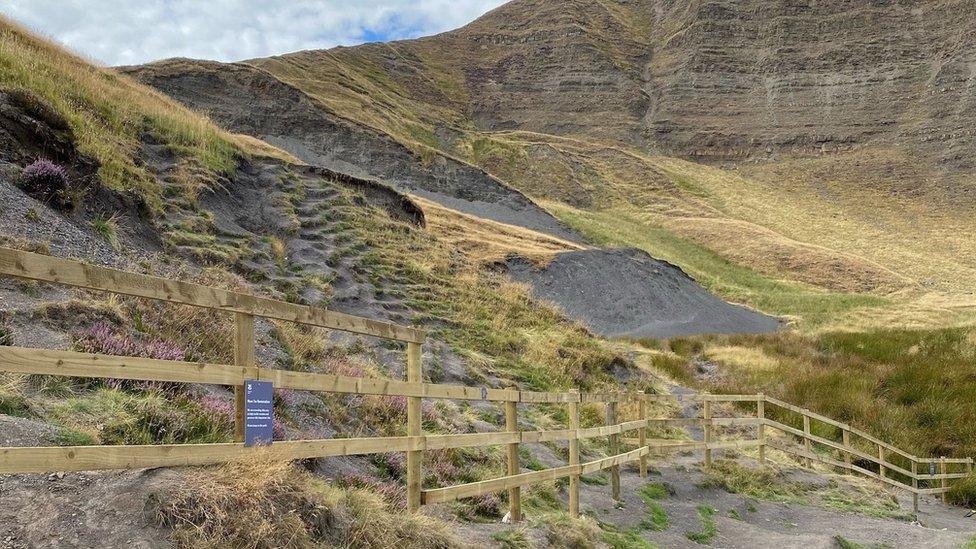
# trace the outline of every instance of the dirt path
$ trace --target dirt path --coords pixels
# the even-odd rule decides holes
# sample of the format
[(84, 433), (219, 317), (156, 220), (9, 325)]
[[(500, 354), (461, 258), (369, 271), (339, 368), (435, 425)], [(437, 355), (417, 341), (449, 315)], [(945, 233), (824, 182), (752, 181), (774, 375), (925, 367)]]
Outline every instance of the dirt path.
[[(621, 504), (612, 500), (610, 486), (585, 484), (581, 488), (581, 511), (608, 529), (637, 532), (639, 537), (660, 547), (675, 548), (698, 548), (703, 546), (748, 549), (774, 547), (806, 549), (839, 547), (839, 538), (867, 547), (914, 548), (944, 548), (963, 547), (976, 533), (976, 521), (964, 518), (965, 509), (944, 505), (933, 499), (922, 500), (918, 522), (869, 516), (865, 514), (809, 505), (761, 500), (726, 491), (720, 488), (701, 486), (707, 477), (698, 466), (701, 454), (653, 460), (654, 470), (646, 479), (639, 478), (636, 467), (624, 467), (621, 472)], [(668, 527), (661, 531), (651, 531), (641, 527), (641, 522), (649, 518), (650, 510), (639, 494), (640, 488), (651, 483), (662, 484), (674, 493), (658, 501), (668, 516)], [(502, 546), (491, 535), (513, 528), (502, 524), (478, 525), (458, 524), (462, 538), (478, 546)], [(714, 509), (715, 534), (705, 545), (690, 540), (687, 534), (703, 531), (698, 507), (705, 505)], [(548, 547), (545, 530), (531, 524), (533, 516), (527, 516), (526, 536), (539, 547)], [(790, 478), (824, 483), (824, 477), (798, 470), (786, 472)], [(911, 511), (911, 498), (899, 498), (902, 510)], [(842, 477), (830, 477), (843, 488), (848, 481)]]

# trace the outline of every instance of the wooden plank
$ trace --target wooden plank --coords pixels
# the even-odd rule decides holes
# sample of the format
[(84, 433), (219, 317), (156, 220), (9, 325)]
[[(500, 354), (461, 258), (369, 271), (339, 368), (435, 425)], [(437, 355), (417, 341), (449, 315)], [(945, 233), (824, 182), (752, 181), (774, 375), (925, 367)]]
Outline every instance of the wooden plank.
[[(803, 441), (805, 450), (808, 454), (812, 454), (811, 444), (811, 440), (810, 417), (806, 415), (803, 415), (803, 427), (804, 437)], [(806, 466), (808, 469), (811, 468), (811, 462), (809, 458), (806, 461)]]
[[(406, 453), (407, 494), (407, 511), (413, 513), (418, 511), (422, 502), (422, 491), (423, 473), (422, 469), (423, 455), (422, 450), (413, 450)], [(422, 382), (422, 349), (419, 343), (412, 342), (407, 344), (407, 359), (406, 372), (407, 382), (418, 383)], [(407, 436), (418, 437), (422, 435), (422, 402), (420, 397), (407, 397)]]
[(711, 425), (716, 426), (754, 426), (761, 425), (762, 421), (757, 418), (717, 418), (713, 417), (710, 421)]
[(145, 381), (180, 382), (227, 385), (241, 385), (248, 370), (237, 366), (159, 360), (133, 357), (121, 357), (65, 351), (0, 346), (0, 371), (12, 373), (39, 374), (94, 378), (115, 378)]
[(572, 429), (564, 429), (562, 430), (538, 431), (523, 431), (519, 433), (520, 437), (519, 442), (524, 443), (530, 443), (553, 442), (571, 440), (577, 440), (576, 430)]
[[(852, 463), (852, 457), (850, 451), (851, 447), (850, 442), (850, 433), (849, 429), (842, 429), (842, 444), (843, 448), (841, 450), (845, 462), (848, 467), (848, 473), (849, 471), (849, 467)], [(912, 463), (915, 464), (914, 460)]]
[(0, 274), (22, 278), (126, 295), (233, 312), (241, 312), (263, 317), (300, 323), (366, 335), (409, 342), (423, 342), (426, 336), (424, 330), (364, 318), (319, 308), (314, 308), (206, 286), (101, 267), (70, 260), (0, 247)]
[(428, 435), (421, 437), (423, 444), (416, 449), (430, 450), (459, 448), (469, 448), (511, 444), (520, 440), (522, 434), (518, 432), (492, 432), (488, 433), (473, 433), (438, 435)]
[(758, 447), (758, 460), (761, 466), (766, 466), (765, 451), (766, 436), (765, 433), (765, 400), (764, 396), (761, 392), (757, 401), (757, 409), (756, 418), (758, 422), (757, 438), (759, 439), (760, 443)]
[(711, 422), (711, 404), (712, 400), (706, 399), (703, 404), (704, 434), (705, 451), (704, 456), (704, 463), (705, 467), (710, 467), (712, 463), (712, 451), (709, 447), (712, 437), (712, 432), (713, 428)]
[[(508, 489), (510, 521), (518, 523), (521, 519), (521, 509), (520, 486), (513, 486)], [(519, 456), (518, 454), (519, 444), (516, 442), (507, 445), (507, 476), (513, 476), (519, 474)], [(517, 416), (517, 402), (504, 402), (505, 426), (507, 431), (518, 431)]]
[[(638, 412), (641, 419), (642, 426), (638, 430), (638, 447), (646, 449), (647, 427), (647, 403), (646, 399), (640, 399), (638, 406)], [(641, 455), (639, 461), (639, 475), (642, 479), (647, 476), (647, 452)]]
[(703, 424), (703, 418), (647, 418), (649, 423), (659, 424), (667, 426), (677, 426), (698, 425)]
[(273, 381), (275, 388), (356, 394), (439, 398), (465, 400), (518, 401), (518, 391), (423, 383), (415, 383), (379, 378), (365, 378), (226, 365), (157, 360), (134, 357), (122, 357), (64, 351), (2, 346), (0, 350), (0, 371), (12, 373), (41, 374), (91, 378), (113, 378), (137, 380), (228, 385), (241, 385), (245, 378)]
[(538, 392), (531, 391), (520, 391), (520, 402), (529, 403), (565, 403), (575, 401), (579, 401), (580, 397), (579, 393)]
[(748, 439), (744, 440), (735, 440), (712, 442), (707, 445), (707, 448), (712, 449), (741, 449), (759, 446), (762, 442), (757, 439)]
[[(615, 464), (610, 467), (612, 499), (620, 502), (620, 472), (619, 465)], [(616, 425), (617, 405), (617, 401), (611, 401), (606, 403), (606, 420), (607, 426), (614, 426), (621, 427)], [(611, 454), (615, 455), (619, 454), (619, 430), (613, 432), (608, 436), (609, 449)]]
[(714, 402), (750, 402), (758, 400), (758, 395), (734, 395), (712, 394), (703, 395), (703, 400)]
[(957, 479), (964, 478), (968, 476), (968, 474), (963, 472), (958, 473), (951, 473), (921, 474), (917, 475), (918, 480), (926, 481), (929, 480), (934, 480)]
[(241, 443), (124, 446), (11, 447), (0, 448), (0, 474), (127, 469), (205, 465), (231, 461), (251, 459), (256, 456), (276, 460), (295, 460), (334, 456), (361, 455), (413, 450), (422, 446), (423, 440), (418, 437), (378, 437), (295, 441), (280, 441), (268, 446), (248, 448)]
[[(233, 349), (235, 366), (242, 368), (246, 371), (251, 371), (255, 366), (255, 320), (253, 316), (247, 313), (234, 313), (234, 332)], [(243, 384), (234, 385), (235, 405), (235, 441), (242, 443), (245, 439), (245, 393)]]
[(578, 473), (580, 466), (568, 465), (562, 467), (530, 472), (488, 480), (448, 487), (423, 491), (423, 504), (431, 504), (452, 501), (468, 497), (472, 497), (488, 493), (504, 491), (512, 487), (529, 485), (535, 483), (554, 480)]
[(592, 461), (581, 465), (580, 474), (588, 474), (609, 468), (612, 472), (615, 467), (619, 470), (619, 466), (626, 463), (639, 460), (640, 457), (645, 456), (649, 453), (648, 448), (644, 447)]
[(913, 496), (913, 511), (918, 514), (919, 508), (919, 491), (918, 468), (918, 464), (916, 461), (912, 461), (911, 464)]
[(939, 459), (941, 460), (940, 467), (941, 478), (942, 500), (943, 504), (947, 503), (947, 493), (948, 491), (946, 473), (947, 473), (946, 466), (946, 459), (944, 456)]
[[(570, 476), (569, 493), (569, 515), (574, 518), (579, 518), (579, 497), (580, 479), (579, 466), (580, 462), (579, 441), (578, 437), (574, 436), (569, 442), (569, 465), (574, 468), (574, 473)], [(579, 403), (571, 401), (568, 405), (568, 425), (569, 429), (575, 432), (579, 430), (580, 422)]]

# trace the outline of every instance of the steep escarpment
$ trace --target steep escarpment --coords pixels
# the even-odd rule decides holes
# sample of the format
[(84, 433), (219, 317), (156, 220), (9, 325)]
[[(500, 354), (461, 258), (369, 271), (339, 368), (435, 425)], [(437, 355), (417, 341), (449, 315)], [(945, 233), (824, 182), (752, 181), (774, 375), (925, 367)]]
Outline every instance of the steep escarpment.
[(124, 70), (204, 113), (233, 131), (249, 134), (285, 149), (309, 164), (328, 167), (340, 172), (382, 179), (398, 187), (458, 210), (501, 222), (543, 231), (569, 240), (578, 240), (579, 236), (524, 196), (478, 168), (444, 155), (431, 152), (426, 156), (416, 153), (386, 134), (344, 119), (302, 91), (279, 80), (267, 72), (245, 64), (225, 64), (184, 60), (170, 60)]

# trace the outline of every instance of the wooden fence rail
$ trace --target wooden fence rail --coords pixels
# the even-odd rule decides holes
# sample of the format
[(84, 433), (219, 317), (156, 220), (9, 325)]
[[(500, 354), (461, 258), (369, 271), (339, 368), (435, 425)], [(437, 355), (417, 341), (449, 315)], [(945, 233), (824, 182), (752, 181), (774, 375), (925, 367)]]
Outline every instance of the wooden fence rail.
[[(0, 274), (40, 281), (224, 311), (234, 318), (234, 364), (192, 363), (18, 347), (0, 347), (0, 372), (233, 386), (237, 398), (234, 443), (121, 446), (0, 447), (0, 474), (205, 465), (238, 460), (257, 452), (273, 459), (288, 460), (397, 452), (407, 453), (407, 507), (413, 512), (422, 505), (451, 501), (492, 492), (507, 492), (511, 520), (521, 519), (521, 487), (569, 477), (569, 513), (579, 515), (579, 476), (609, 469), (612, 498), (620, 499), (620, 467), (637, 461), (640, 476), (646, 476), (648, 457), (670, 451), (703, 450), (707, 467), (715, 450), (757, 448), (759, 463), (765, 463), (767, 446), (796, 456), (809, 466), (815, 461), (913, 492), (917, 510), (919, 494), (945, 494), (949, 489), (948, 481), (963, 478), (972, 471), (972, 458), (920, 458), (841, 422), (765, 395), (742, 395), (546, 392), (426, 383), (422, 374), (422, 345), (426, 336), (422, 330), (215, 288), (104, 268), (0, 247)], [(258, 449), (243, 445), (243, 386), (247, 380), (269, 380), (275, 388), (333, 393), (401, 397), (407, 398), (406, 436), (282, 441)], [(262, 368), (255, 361), (254, 325), (256, 317), (294, 322), (406, 343), (406, 380), (363, 378)], [(504, 445), (506, 452), (506, 476), (454, 486), (423, 489), (423, 455), (426, 450)], [(504, 431), (458, 434), (424, 434), (421, 421), (421, 405), (424, 398), (495, 402), (503, 406)], [(518, 461), (521, 443), (567, 442), (569, 464), (540, 471), (522, 472)], [(519, 429), (519, 405), (547, 404), (568, 405), (567, 428), (541, 431)], [(649, 403), (697, 403), (701, 418), (648, 417)], [(703, 442), (649, 437), (658, 427), (701, 425), (705, 434)], [(580, 441), (606, 437), (610, 455), (582, 463)], [(587, 403), (605, 405), (605, 426), (580, 426), (580, 406)], [(722, 429), (755, 427), (756, 438), (721, 439)], [(637, 419), (618, 421), (618, 403), (637, 403)], [(839, 430), (841, 442), (814, 434), (817, 423)], [(803, 448), (767, 437), (771, 429), (800, 439)], [(802, 417), (800, 428), (783, 423), (790, 413)], [(739, 413), (754, 402), (756, 415), (727, 415)], [(623, 435), (637, 431), (636, 438)]]

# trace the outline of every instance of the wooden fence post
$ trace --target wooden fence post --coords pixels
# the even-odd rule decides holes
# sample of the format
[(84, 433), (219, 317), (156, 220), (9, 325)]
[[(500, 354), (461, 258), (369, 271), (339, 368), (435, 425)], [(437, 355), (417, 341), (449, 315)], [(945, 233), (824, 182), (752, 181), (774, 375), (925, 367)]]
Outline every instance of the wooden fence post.
[(850, 433), (849, 429), (845, 428), (842, 431), (842, 439), (844, 450), (843, 452), (844, 456), (844, 461), (847, 467), (845, 469), (845, 474), (850, 475), (854, 474), (851, 468), (852, 462), (852, 457), (850, 451)]
[[(639, 412), (640, 420), (644, 422), (638, 431), (638, 439), (639, 444), (642, 449), (647, 447), (646, 434), (647, 436), (647, 400), (646, 396), (642, 396), (639, 402)], [(647, 476), (647, 455), (641, 455), (639, 459), (639, 475), (643, 478)]]
[[(620, 482), (619, 465), (612, 465), (610, 469), (611, 475), (612, 496), (614, 500), (620, 500)], [(614, 400), (606, 403), (606, 426), (612, 426), (617, 424), (617, 404)], [(619, 434), (609, 434), (609, 443), (611, 456), (619, 453)]]
[(757, 400), (757, 417), (759, 421), (757, 438), (759, 439), (758, 453), (760, 466), (765, 466), (765, 450), (766, 444), (765, 431), (765, 427), (764, 423), (765, 419), (765, 397), (763, 393), (759, 393)]
[(916, 514), (919, 510), (919, 493), (918, 495), (919, 482), (917, 477), (918, 471), (918, 464), (916, 460), (912, 458), (911, 463), (912, 480), (913, 496), (913, 509)]
[(947, 503), (947, 480), (945, 477), (947, 471), (946, 464), (946, 460), (945, 456), (940, 456), (940, 473), (942, 476), (941, 481), (942, 495), (942, 499), (943, 503)]
[[(580, 405), (578, 401), (570, 401), (568, 407), (569, 407), (568, 428), (574, 431), (574, 435), (569, 441), (569, 465), (578, 466), (580, 462), (579, 445), (579, 440), (576, 436), (576, 432), (580, 427), (580, 415), (579, 411)], [(579, 498), (580, 476), (578, 473), (570, 476), (569, 487), (569, 512), (571, 517), (576, 518), (579, 516)], [(575, 389), (573, 393), (579, 393)]]
[(806, 459), (807, 469), (813, 467), (809, 457), (812, 452), (810, 445), (810, 416), (803, 414), (803, 434), (805, 435), (803, 438), (803, 449), (806, 450), (808, 456)]
[[(508, 489), (510, 519), (512, 523), (519, 522), (521, 519), (520, 487), (516, 486)], [(519, 465), (519, 446), (518, 442), (507, 444), (507, 474), (510, 476), (519, 474), (520, 470)], [(517, 411), (517, 402), (511, 401), (504, 402), (505, 418), (505, 426), (507, 432), (518, 432)], [(512, 390), (518, 390), (514, 386)]]
[(711, 401), (709, 400), (706, 394), (703, 406), (703, 427), (705, 448), (704, 455), (704, 461), (705, 467), (710, 467), (712, 463), (712, 452), (710, 448), (712, 436), (711, 409)]
[[(235, 316), (234, 345), (234, 354), (235, 366), (250, 368), (255, 366), (255, 340), (254, 331), (255, 325), (254, 316), (250, 314), (237, 312)], [(244, 442), (245, 430), (244, 416), (245, 408), (245, 393), (243, 384), (234, 386), (235, 402), (235, 418), (234, 423), (235, 427), (234, 436), (236, 442)]]
[[(407, 462), (407, 510), (412, 513), (418, 511), (421, 505), (421, 501), (423, 474), (422, 468), (423, 450), (414, 450), (406, 452)], [(406, 382), (420, 383), (422, 379), (422, 346), (418, 343), (410, 342), (407, 346), (407, 357)], [(420, 397), (407, 397), (407, 436), (414, 437), (422, 436), (422, 401)]]
[(880, 444), (878, 444), (878, 451), (879, 465), (879, 473), (882, 480), (881, 480), (882, 485), (885, 485), (884, 480), (886, 477), (886, 468), (883, 463), (885, 460), (885, 452), (884, 447)]

